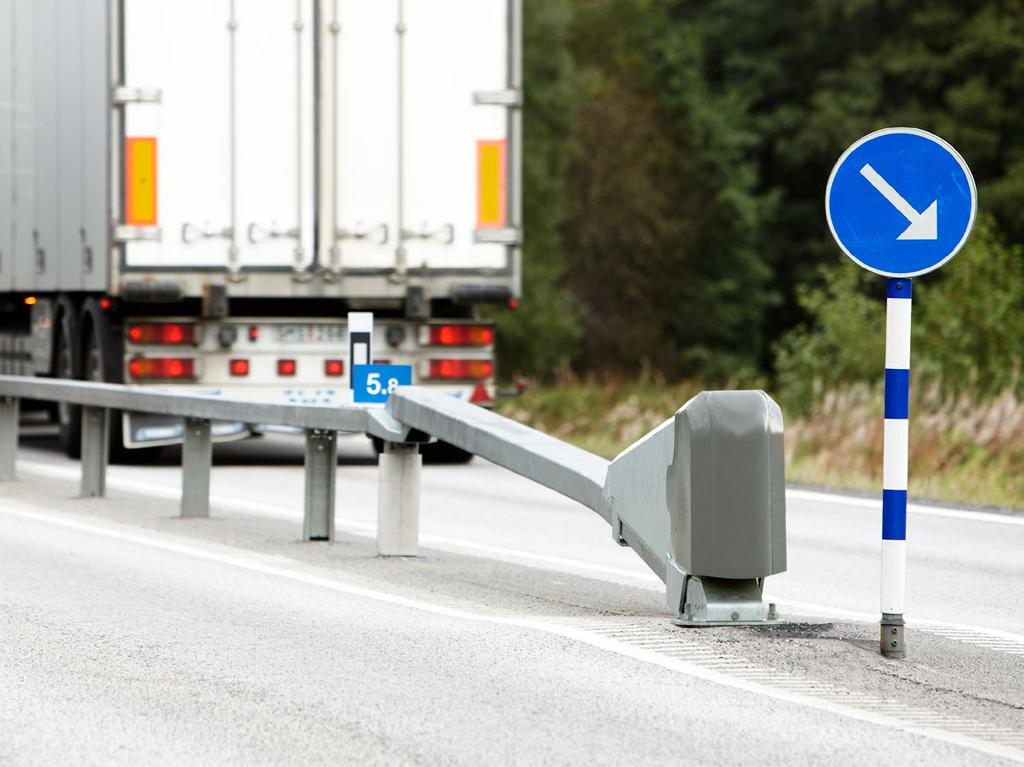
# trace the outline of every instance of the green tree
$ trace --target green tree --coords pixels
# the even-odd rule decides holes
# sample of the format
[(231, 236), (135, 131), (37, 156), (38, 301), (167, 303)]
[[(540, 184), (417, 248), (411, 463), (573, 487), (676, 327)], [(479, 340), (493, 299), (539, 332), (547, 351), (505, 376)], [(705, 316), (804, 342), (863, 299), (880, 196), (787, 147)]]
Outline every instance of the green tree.
[[(966, 247), (940, 271), (914, 279), (911, 369), (923, 384), (935, 383), (951, 394), (967, 393), (984, 399), (1011, 387), (1024, 393), (1024, 383), (1019, 375), (1024, 346), (1024, 247), (1008, 245), (998, 231), (991, 216), (981, 217)], [(782, 400), (795, 413), (808, 413), (824, 392), (855, 382), (874, 383), (881, 381), (884, 362), (885, 279), (863, 269), (844, 257), (841, 262), (822, 268), (820, 284), (799, 289), (799, 301), (810, 322), (789, 332), (776, 347), (776, 363)]]
[(579, 356), (585, 367), (633, 371), (642, 360), (670, 375), (698, 373), (712, 380), (757, 369), (762, 349), (761, 322), (775, 295), (769, 285), (770, 272), (758, 251), (761, 210), (772, 203), (755, 195), (756, 171), (750, 151), (756, 144), (737, 119), (744, 107), (729, 94), (712, 93), (705, 89), (700, 35), (654, 0), (579, 0), (573, 48), (585, 88), (578, 126), (580, 148), (570, 181), (571, 211), (566, 227), (572, 292), (582, 304), (585, 333)]
[(798, 349), (770, 354), (787, 332), (822, 316), (813, 297), (858, 285), (836, 280), (837, 250), (824, 223), (823, 187), (836, 157), (858, 136), (886, 125), (912, 125), (936, 132), (955, 144), (974, 170), (982, 204), (1011, 243), (1024, 241), (1024, 99), (1024, 5), (1018, 0), (813, 0), (797, 4), (723, 0), (526, 0), (526, 255), (523, 310), (502, 318), (504, 368), (543, 373), (564, 358), (584, 370), (633, 370), (641, 360), (669, 375), (699, 374), (713, 379), (751, 369), (768, 369)]
[(562, 229), (568, 213), (567, 179), (575, 148), (575, 126), (578, 95), (574, 62), (569, 50), (572, 10), (569, 0), (526, 0), (524, 12), (524, 206), (523, 301), (516, 311), (498, 310), (490, 313), (498, 321), (499, 365), (504, 376), (522, 373), (545, 375), (570, 357), (580, 335), (577, 304), (562, 285), (566, 268)]
[(757, 140), (757, 191), (766, 198), (781, 201), (776, 209), (763, 208), (760, 250), (775, 274), (774, 286), (783, 292), (784, 304), (767, 317), (766, 332), (773, 340), (804, 318), (796, 286), (818, 279), (817, 265), (830, 262), (836, 251), (823, 220), (823, 188), (832, 165), (845, 147), (870, 130), (893, 125), (910, 125), (932, 131), (952, 142), (968, 160), (979, 183), (981, 202), (1013, 241), (1024, 240), (1024, 112), (1015, 106), (1024, 98), (1024, 3), (999, 0), (819, 0), (801, 3), (763, 3), (734, 0), (701, 3), (679, 0), (672, 8), (698, 30), (704, 45), (706, 88), (733, 93), (745, 106), (745, 114), (736, 117)]

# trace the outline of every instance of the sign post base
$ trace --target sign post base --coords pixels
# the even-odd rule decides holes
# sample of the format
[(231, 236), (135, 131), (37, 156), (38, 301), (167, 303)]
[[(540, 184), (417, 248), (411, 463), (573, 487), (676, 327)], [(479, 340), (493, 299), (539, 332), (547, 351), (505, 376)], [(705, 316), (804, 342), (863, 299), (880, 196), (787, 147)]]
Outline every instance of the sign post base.
[(882, 656), (902, 660), (905, 656), (905, 625), (901, 615), (883, 615), (880, 625), (880, 651)]

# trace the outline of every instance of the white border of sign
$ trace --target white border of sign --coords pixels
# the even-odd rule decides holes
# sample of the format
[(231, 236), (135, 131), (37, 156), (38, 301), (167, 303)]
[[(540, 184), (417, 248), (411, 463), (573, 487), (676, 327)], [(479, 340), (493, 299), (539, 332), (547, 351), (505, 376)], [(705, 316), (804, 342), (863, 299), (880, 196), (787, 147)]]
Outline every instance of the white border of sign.
[[(977, 210), (977, 191), (973, 176), (967, 164), (958, 151), (942, 138), (921, 129), (905, 127), (892, 127), (875, 131), (862, 137), (846, 149), (834, 165), (826, 186), (825, 197), (825, 212), (829, 228), (834, 239), (845, 254), (862, 268), (885, 277), (900, 278), (911, 278), (936, 270), (953, 258), (965, 244), (973, 228)], [(961, 239), (952, 251), (939, 262), (928, 268), (913, 272), (887, 272), (872, 268), (855, 257), (846, 247), (837, 234), (832, 222), (830, 208), (830, 197), (833, 182), (837, 172), (850, 154), (867, 141), (887, 134), (909, 134), (919, 136), (938, 144), (950, 153), (963, 170), (970, 186), (971, 196), (971, 210), (968, 225)]]

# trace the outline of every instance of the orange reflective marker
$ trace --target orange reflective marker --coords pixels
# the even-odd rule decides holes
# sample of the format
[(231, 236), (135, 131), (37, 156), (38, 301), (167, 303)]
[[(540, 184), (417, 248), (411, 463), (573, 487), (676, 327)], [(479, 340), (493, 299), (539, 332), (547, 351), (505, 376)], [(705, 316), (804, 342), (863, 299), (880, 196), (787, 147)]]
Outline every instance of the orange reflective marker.
[(157, 224), (157, 139), (153, 137), (132, 137), (125, 140), (125, 224), (137, 226), (151, 226)]
[(477, 179), (478, 183), (477, 206), (477, 228), (484, 229), (504, 228), (506, 224), (506, 139), (481, 141), (477, 141)]

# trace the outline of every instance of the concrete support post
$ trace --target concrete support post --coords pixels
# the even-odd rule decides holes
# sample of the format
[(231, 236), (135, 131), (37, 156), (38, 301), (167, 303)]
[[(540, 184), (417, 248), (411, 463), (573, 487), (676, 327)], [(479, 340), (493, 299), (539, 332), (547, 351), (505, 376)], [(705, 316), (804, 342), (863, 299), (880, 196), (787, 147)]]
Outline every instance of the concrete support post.
[(209, 419), (193, 418), (184, 418), (184, 439), (182, 449), (182, 488), (180, 517), (209, 517), (210, 474), (212, 455), (211, 432), (211, 423)]
[(378, 522), (378, 553), (382, 556), (416, 556), (418, 552), (419, 504), (420, 498), (420, 479), (422, 460), (417, 444), (407, 444), (386, 442), (379, 459)]
[(303, 539), (308, 541), (319, 540), (331, 541), (334, 536), (335, 478), (337, 459), (337, 432), (317, 429), (306, 429), (305, 465), (305, 499)]
[(19, 401), (13, 397), (5, 396), (0, 398), (0, 480), (13, 480), (15, 476), (16, 453), (18, 441), (19, 417)]
[(109, 412), (105, 407), (83, 406), (81, 417), (81, 497), (103, 497), (105, 493), (105, 479), (109, 447)]

